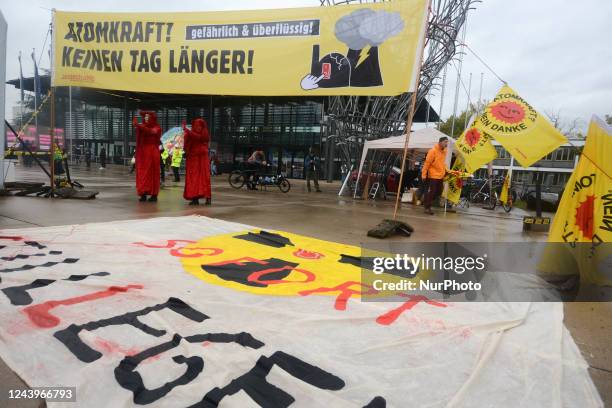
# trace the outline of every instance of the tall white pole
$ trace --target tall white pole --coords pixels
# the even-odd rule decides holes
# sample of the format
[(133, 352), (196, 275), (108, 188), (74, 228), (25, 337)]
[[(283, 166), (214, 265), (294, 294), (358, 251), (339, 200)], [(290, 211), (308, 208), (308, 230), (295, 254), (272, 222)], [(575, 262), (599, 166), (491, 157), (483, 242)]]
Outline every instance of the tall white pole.
[(471, 101), (470, 100), (471, 93), (472, 79), (472, 73), (470, 73), (469, 77), (469, 81), (467, 93), (466, 114), (464, 121), (464, 129), (467, 128), (470, 114), (469, 115)]
[(21, 52), (20, 50), (18, 58), (20, 71), (19, 81), (20, 95), (20, 111), (19, 116), (20, 114), (19, 123), (19, 129), (21, 130), (23, 126), (23, 120), (24, 114), (23, 116), (24, 94), (24, 85), (22, 69)]
[[(479, 95), (478, 99), (477, 104), (480, 105), (482, 99), (482, 95), (484, 76), (484, 72), (481, 72), (481, 76), (479, 90)], [(479, 111), (480, 106), (477, 106), (477, 110)]]
[[(34, 113), (36, 137), (37, 142), (39, 143), (38, 128), (38, 123), (37, 106), (38, 102), (37, 97), (37, 93), (38, 93), (36, 77), (35, 76), (33, 81), (34, 87), (33, 85), (34, 93)], [(35, 55), (35, 49), (33, 49), (32, 55), (36, 56)]]
[(424, 99), (425, 104), (426, 102), (427, 107), (425, 123), (426, 123), (426, 128), (428, 128), (429, 124), (430, 111), (429, 98), (429, 92), (428, 92)]
[(1, 130), (0, 139), (0, 189), (4, 189), (5, 171), (4, 163), (5, 141), (6, 136), (5, 123), (5, 101), (6, 63), (5, 65), (6, 57), (7, 24), (0, 10), (0, 60), (3, 64), (0, 64), (0, 132)]
[(69, 145), (68, 150), (71, 163), (73, 163), (73, 121), (72, 100), (72, 88), (73, 87), (69, 86), (69, 131), (68, 135), (69, 139)]
[(447, 77), (447, 71), (448, 65), (447, 63), (444, 67), (443, 74), (442, 85), (440, 103), (440, 107), (438, 113), (439, 117), (438, 122), (438, 129), (440, 128), (440, 124), (442, 119), (442, 113), (445, 94), (445, 90)]
[(458, 100), (459, 96), (461, 80), (462, 65), (465, 52), (465, 41), (467, 26), (467, 15), (464, 23), (461, 41), (461, 49), (457, 71), (457, 75), (453, 113), (451, 127), (451, 134), (448, 136), (454, 137), (455, 122), (457, 111)]

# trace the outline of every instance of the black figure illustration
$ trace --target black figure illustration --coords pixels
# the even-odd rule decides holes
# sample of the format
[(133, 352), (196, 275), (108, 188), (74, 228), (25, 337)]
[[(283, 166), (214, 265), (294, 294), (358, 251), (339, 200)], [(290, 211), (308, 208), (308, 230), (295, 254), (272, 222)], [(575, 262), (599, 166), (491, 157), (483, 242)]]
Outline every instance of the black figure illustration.
[(379, 46), (387, 39), (400, 33), (404, 28), (404, 23), (399, 13), (382, 11), (375, 11), (366, 8), (357, 10), (339, 19), (335, 26), (335, 34), (336, 38), (346, 44), (348, 48), (346, 55), (339, 52), (332, 52), (320, 57), (320, 44), (313, 44), (310, 73), (302, 78), (300, 85), (305, 91), (320, 88), (363, 87), (375, 87), (384, 85), (379, 58)]

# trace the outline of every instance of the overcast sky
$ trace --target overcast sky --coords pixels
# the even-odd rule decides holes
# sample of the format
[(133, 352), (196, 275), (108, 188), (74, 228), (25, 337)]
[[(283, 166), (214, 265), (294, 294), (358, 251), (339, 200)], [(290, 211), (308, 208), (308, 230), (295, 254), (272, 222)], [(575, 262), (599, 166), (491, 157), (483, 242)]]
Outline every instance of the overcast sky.
[[(541, 113), (556, 112), (568, 123), (579, 117), (585, 127), (592, 114), (612, 114), (612, 0), (483, 0), (468, 17), (466, 43), (502, 78)], [(33, 47), (40, 56), (51, 17), (50, 8), (74, 11), (185, 11), (230, 10), (284, 7), (319, 6), (319, 0), (232, 0), (214, 1), (192, 0), (171, 1), (167, 0), (106, 0), (102, 2), (92, 2), (63, 0), (47, 1), (38, 0), (22, 1), (1, 0), (0, 9), (8, 23), (7, 66), (7, 79), (17, 78), (19, 71), (17, 56), (21, 49), (24, 76), (32, 76), (33, 70), (30, 54)], [(466, 89), (472, 72), (471, 100), (476, 101), (479, 93), (481, 72), (484, 72), (482, 95), (483, 99), (491, 99), (502, 84), (468, 50), (463, 63), (463, 79)], [(454, 65), (449, 65), (442, 116), (447, 118), (453, 111), (457, 73)], [(6, 113), (9, 119), (12, 115), (11, 108), (19, 98), (19, 90), (7, 85)], [(458, 111), (465, 109), (467, 102), (466, 91), (460, 86)], [(431, 97), (431, 103), (437, 111), (440, 107), (440, 91)], [(39, 65), (44, 68), (50, 67), (46, 50)]]

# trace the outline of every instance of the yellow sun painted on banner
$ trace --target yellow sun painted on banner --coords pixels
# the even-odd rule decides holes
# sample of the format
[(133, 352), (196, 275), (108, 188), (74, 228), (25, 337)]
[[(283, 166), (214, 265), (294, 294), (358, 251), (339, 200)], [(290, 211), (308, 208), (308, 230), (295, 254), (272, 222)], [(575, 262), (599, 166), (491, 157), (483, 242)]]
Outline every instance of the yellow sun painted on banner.
[[(335, 296), (342, 291), (356, 297), (366, 293), (371, 294), (376, 292), (371, 287), (361, 284), (361, 248), (284, 232), (270, 232), (258, 230), (206, 237), (196, 243), (189, 244), (181, 249), (181, 261), (185, 270), (207, 283), (261, 295), (300, 296), (315, 294)], [(385, 281), (398, 281), (402, 278), (385, 274)]]
[(496, 133), (500, 133), (519, 134), (528, 130), (535, 124), (538, 114), (533, 107), (532, 107), (517, 94), (509, 92), (500, 92), (493, 101), (486, 108), (479, 120), (484, 129)]

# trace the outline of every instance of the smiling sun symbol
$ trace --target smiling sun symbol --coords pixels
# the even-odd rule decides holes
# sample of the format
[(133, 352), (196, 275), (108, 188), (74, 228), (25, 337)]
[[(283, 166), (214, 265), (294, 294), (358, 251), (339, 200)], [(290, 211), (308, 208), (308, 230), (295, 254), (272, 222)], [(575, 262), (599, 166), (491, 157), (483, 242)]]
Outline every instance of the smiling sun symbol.
[(589, 240), (593, 239), (594, 231), (594, 206), (595, 196), (589, 195), (585, 201), (580, 203), (580, 205), (576, 209), (575, 220), (575, 224), (580, 230), (585, 238)]
[(472, 147), (476, 146), (481, 138), (481, 135), (477, 128), (470, 128), (466, 133), (465, 137), (466, 141), (470, 147)]
[(510, 124), (516, 124), (521, 122), (525, 119), (526, 113), (524, 107), (519, 104), (515, 102), (508, 101), (504, 101), (493, 105), (490, 109), (492, 116), (498, 121)]

